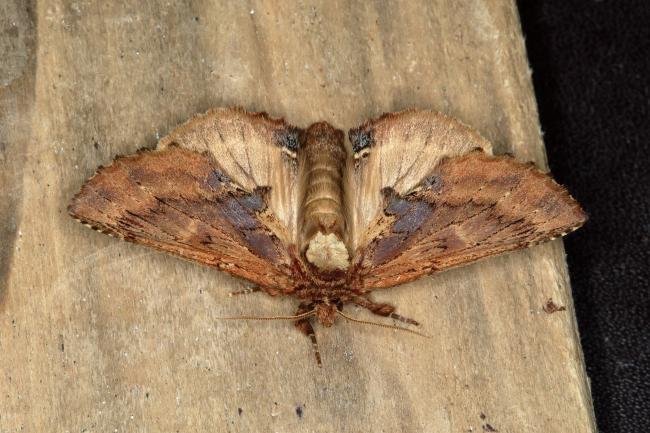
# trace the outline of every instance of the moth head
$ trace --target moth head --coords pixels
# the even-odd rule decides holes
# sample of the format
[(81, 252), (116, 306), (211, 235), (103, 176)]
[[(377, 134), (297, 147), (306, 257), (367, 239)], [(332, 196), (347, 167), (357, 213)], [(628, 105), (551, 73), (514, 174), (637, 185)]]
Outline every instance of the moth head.
[(315, 315), (318, 320), (323, 326), (327, 327), (331, 327), (334, 323), (337, 312), (337, 307), (334, 305), (326, 302), (317, 304), (315, 308)]

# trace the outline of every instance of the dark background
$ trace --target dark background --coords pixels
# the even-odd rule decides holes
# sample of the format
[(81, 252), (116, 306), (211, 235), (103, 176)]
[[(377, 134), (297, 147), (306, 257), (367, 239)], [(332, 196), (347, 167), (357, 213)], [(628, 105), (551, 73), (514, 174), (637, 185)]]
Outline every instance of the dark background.
[(584, 227), (566, 238), (565, 242), (583, 350), (592, 391), (599, 430), (604, 433), (650, 431), (650, 256), (650, 160), (650, 1), (602, 1), (539, 0), (518, 1), (551, 171), (583, 205), (591, 218)]

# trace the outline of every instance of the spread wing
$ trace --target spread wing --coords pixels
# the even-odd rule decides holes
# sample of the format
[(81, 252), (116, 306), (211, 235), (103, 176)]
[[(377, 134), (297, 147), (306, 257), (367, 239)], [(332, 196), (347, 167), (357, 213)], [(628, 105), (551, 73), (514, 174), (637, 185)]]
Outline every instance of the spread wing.
[[(416, 279), (422, 276), (504, 252), (529, 246), (562, 235), (579, 227), (586, 219), (585, 214), (564, 188), (530, 164), (521, 163), (508, 156), (493, 157), (480, 150), (475, 150), (460, 156), (439, 157), (436, 165), (419, 179), (408, 191), (398, 185), (381, 185), (382, 199), (379, 215), (369, 224), (361, 238), (356, 258), (357, 283), (360, 288), (367, 289), (389, 287)], [(384, 144), (375, 138), (374, 147), (380, 147)]]
[(349, 235), (352, 251), (361, 246), (367, 228), (381, 213), (384, 201), (382, 193), (383, 188), (390, 187), (401, 195), (407, 193), (419, 183), (444, 156), (451, 157), (461, 155), (475, 148), (482, 148), (490, 153), (492, 145), (472, 129), (456, 120), (437, 112), (422, 110), (409, 110), (401, 112), (386, 114), (376, 119), (371, 120), (348, 133), (353, 150), (354, 163), (348, 164), (347, 181), (348, 185)]
[(179, 128), (163, 139), (156, 150), (118, 158), (108, 167), (100, 169), (71, 201), (69, 208), (71, 215), (97, 230), (218, 268), (272, 290), (291, 292), (294, 284), (291, 271), (291, 255), (287, 248), (294, 235), (291, 231), (297, 206), (290, 186), (295, 180), (295, 162), (292, 157), (291, 139), (294, 129), (279, 121), (237, 110), (216, 110), (198, 118)]
[(174, 144), (187, 149), (210, 154), (220, 171), (230, 178), (232, 182), (247, 191), (251, 191), (260, 186), (269, 186), (268, 203), (269, 209), (286, 228), (292, 242), (296, 244), (298, 233), (297, 226), (299, 194), (299, 189), (297, 185), (299, 138), (301, 130), (288, 124), (283, 119), (274, 119), (263, 113), (250, 113), (238, 108), (217, 108), (196, 116), (177, 128), (159, 142), (157, 149), (163, 150)]

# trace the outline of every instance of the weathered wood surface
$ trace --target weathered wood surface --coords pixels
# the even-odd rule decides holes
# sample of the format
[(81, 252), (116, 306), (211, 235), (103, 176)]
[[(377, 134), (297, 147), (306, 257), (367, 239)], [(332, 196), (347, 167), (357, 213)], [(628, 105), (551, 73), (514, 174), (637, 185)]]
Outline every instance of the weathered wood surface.
[[(114, 156), (152, 144), (181, 121), (212, 106), (238, 105), (284, 117), (301, 127), (321, 118), (346, 129), (382, 112), (412, 107), (434, 108), (462, 119), (494, 142), (497, 153), (511, 151), (520, 159), (546, 164), (533, 93), (515, 4), (502, 0), (390, 2), (180, 2), (82, 2), (9, 0), (0, 4), (0, 192), (1, 287), (0, 300), (0, 431), (114, 432), (133, 431), (351, 431), (465, 432), (495, 429), (501, 432), (595, 432), (588, 384), (582, 360), (561, 240), (381, 292), (375, 298), (394, 302), (402, 313), (422, 320), (433, 340), (344, 323), (318, 330), (325, 366), (317, 369), (308, 341), (288, 323), (217, 322), (218, 315), (292, 313), (291, 302), (254, 295), (230, 299), (226, 294), (244, 284), (223, 274), (93, 232), (66, 216), (65, 204), (85, 179)], [(547, 315), (541, 308), (549, 297), (568, 310)]]

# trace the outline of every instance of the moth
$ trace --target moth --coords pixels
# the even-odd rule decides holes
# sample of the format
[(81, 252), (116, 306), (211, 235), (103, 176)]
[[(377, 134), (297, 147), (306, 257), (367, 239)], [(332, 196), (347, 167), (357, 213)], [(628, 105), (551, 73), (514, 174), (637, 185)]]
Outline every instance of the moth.
[(253, 113), (235, 108), (216, 108), (193, 118), (162, 139), (155, 149), (117, 157), (109, 167), (100, 167), (69, 204), (70, 215), (96, 230), (216, 268), (253, 283), (248, 292), (261, 291), (269, 295), (294, 297), (299, 305), (294, 316), (248, 318), (293, 320), (297, 328), (311, 339), (318, 364), (322, 365), (312, 321), (316, 320), (328, 328), (338, 317), (369, 324), (344, 313), (344, 306), (352, 304), (405, 324), (397, 328), (408, 330), (419, 322), (396, 313), (394, 305), (372, 301), (371, 291), (389, 288), (435, 273), (559, 237), (580, 227), (587, 220), (584, 211), (562, 186), (530, 163), (523, 163), (508, 155), (492, 156), (490, 143), (469, 127), (441, 113), (424, 110), (410, 110), (383, 115), (349, 131), (347, 143), (343, 132), (322, 121), (303, 130), (264, 113)]

